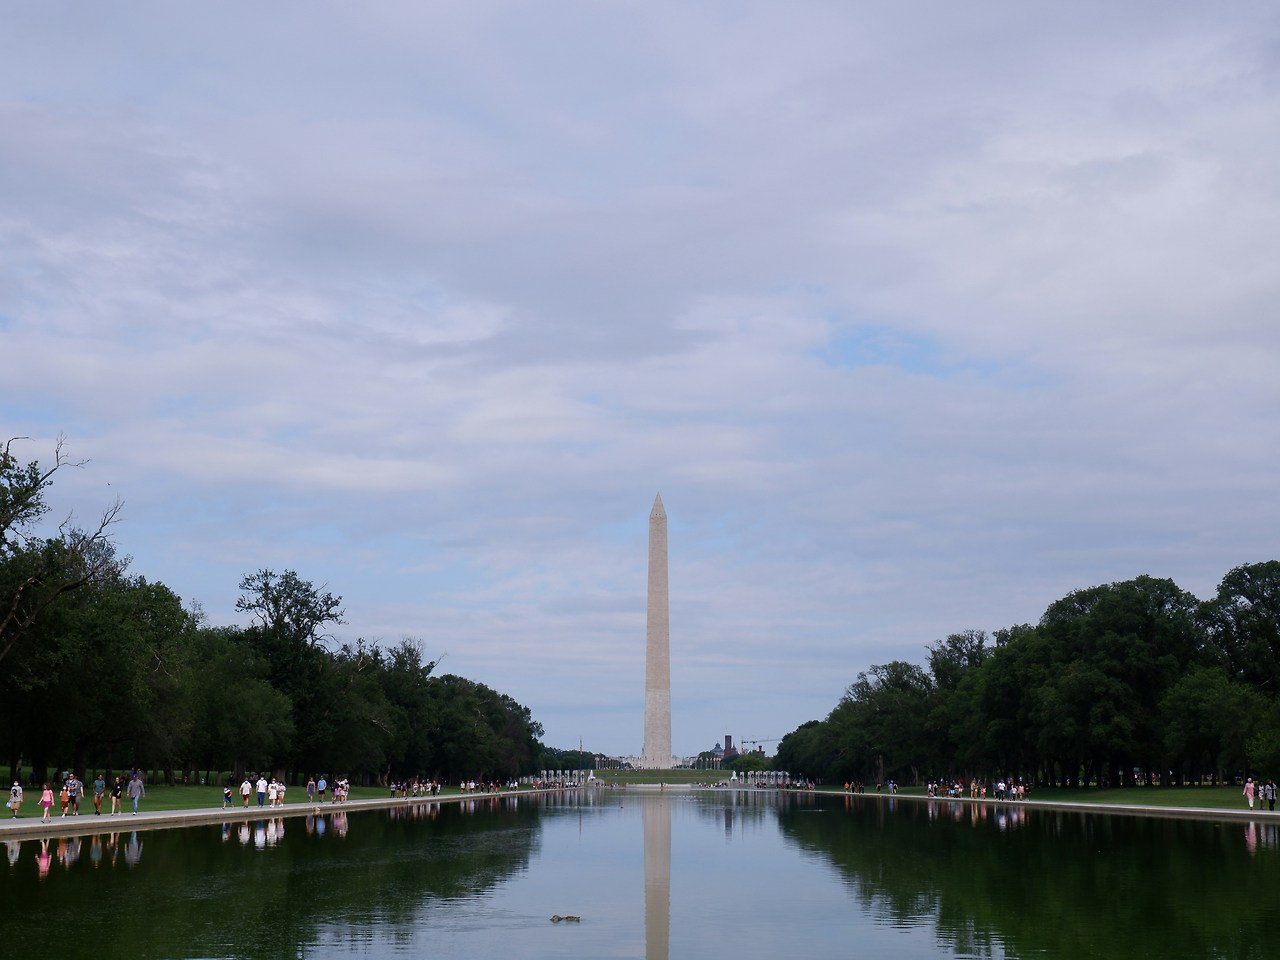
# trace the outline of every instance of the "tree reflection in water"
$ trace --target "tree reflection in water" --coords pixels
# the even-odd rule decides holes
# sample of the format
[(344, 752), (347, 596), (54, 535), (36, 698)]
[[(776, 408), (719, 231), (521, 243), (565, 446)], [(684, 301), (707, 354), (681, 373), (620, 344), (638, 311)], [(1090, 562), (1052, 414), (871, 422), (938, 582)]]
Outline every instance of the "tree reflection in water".
[(1273, 892), (1280, 879), (1277, 822), (1222, 822), (1087, 814), (1007, 804), (938, 800), (923, 802), (845, 796), (840, 816), (799, 816), (797, 806), (778, 807), (782, 834), (803, 849), (820, 854), (839, 869), (856, 901), (886, 924), (933, 923), (940, 946), (963, 956), (1032, 955), (1051, 957), (1260, 957), (1280, 938), (1280, 917)]
[[(340, 811), (302, 818), (232, 819), (213, 826), (8, 842), (9, 869), (0, 872), (0, 901), (6, 904), (4, 931), (7, 948), (13, 952), (42, 950), (53, 928), (72, 943), (95, 943), (95, 956), (127, 955), (138, 960), (192, 956), (297, 957), (300, 947), (332, 937), (335, 922), (346, 931), (368, 924), (392, 925), (408, 920), (425, 899), (476, 897), (525, 865), (537, 844), (537, 815), (530, 805), (485, 798), (461, 804), (421, 803), (359, 817), (359, 830), (351, 829), (349, 813)], [(101, 855), (80, 856), (87, 845)]]

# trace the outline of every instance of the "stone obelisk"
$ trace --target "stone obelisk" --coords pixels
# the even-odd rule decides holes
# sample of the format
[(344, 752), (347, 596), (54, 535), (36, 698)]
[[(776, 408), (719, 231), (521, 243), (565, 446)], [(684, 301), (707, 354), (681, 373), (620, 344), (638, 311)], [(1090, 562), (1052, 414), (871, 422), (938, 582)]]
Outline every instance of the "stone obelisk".
[(642, 766), (647, 769), (669, 769), (672, 765), (670, 669), (669, 651), (670, 643), (669, 619), (667, 517), (659, 494), (655, 499), (649, 518), (648, 586), (644, 735), (642, 757)]

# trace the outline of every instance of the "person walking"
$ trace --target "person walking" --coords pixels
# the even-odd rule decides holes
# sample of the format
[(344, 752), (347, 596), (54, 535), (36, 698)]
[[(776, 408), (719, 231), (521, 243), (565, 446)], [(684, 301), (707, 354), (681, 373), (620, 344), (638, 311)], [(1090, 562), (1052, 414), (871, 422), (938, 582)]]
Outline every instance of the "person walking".
[(145, 794), (145, 787), (140, 776), (135, 775), (134, 779), (130, 781), (127, 792), (132, 801), (133, 809), (133, 815), (137, 815), (138, 811), (139, 801)]
[(268, 784), (265, 776), (260, 775), (256, 784), (257, 798), (257, 805), (261, 807), (265, 806), (266, 795)]
[(1248, 807), (1252, 810), (1254, 807), (1256, 790), (1254, 782), (1251, 778), (1247, 778), (1243, 791), (1243, 794), (1246, 799)]
[(122, 776), (117, 775), (112, 786), (110, 791), (111, 803), (111, 815), (115, 817), (121, 810), (121, 801), (123, 790), (123, 783)]
[(10, 791), (10, 796), (8, 804), (13, 814), (13, 819), (19, 818), (19, 812), (23, 801), (24, 793), (19, 779), (14, 781)]
[(51, 811), (54, 801), (53, 794), (49, 784), (47, 782), (43, 784), (43, 789), (39, 800), (39, 804), (42, 809), (42, 822), (49, 822), (51, 818)]
[(93, 799), (95, 815), (101, 815), (101, 809), (106, 789), (106, 783), (103, 773), (98, 773), (95, 777), (92, 785), (93, 791)]
[(243, 800), (243, 807), (249, 808), (250, 798), (253, 791), (253, 787), (247, 775), (241, 785), (240, 790)]
[(83, 782), (79, 780), (73, 771), (67, 783), (70, 809), (73, 816), (78, 816), (79, 812), (79, 807), (84, 791), (84, 786)]

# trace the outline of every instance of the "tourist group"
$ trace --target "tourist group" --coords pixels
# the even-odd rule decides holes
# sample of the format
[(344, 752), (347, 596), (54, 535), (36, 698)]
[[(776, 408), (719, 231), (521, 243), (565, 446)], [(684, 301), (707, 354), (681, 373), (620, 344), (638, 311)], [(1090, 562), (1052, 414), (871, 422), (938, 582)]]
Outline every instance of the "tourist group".
[[(139, 803), (146, 791), (140, 772), (135, 770), (131, 772), (127, 781), (123, 775), (116, 776), (110, 785), (103, 774), (96, 774), (89, 789), (72, 770), (64, 774), (61, 788), (56, 797), (50, 784), (44, 783), (37, 803), (41, 810), (41, 822), (50, 822), (55, 802), (60, 806), (62, 816), (79, 816), (82, 802), (90, 789), (95, 815), (101, 815), (105, 798), (109, 796), (111, 801), (110, 816), (120, 814), (122, 798), (126, 796), (131, 800), (134, 816), (138, 811)], [(6, 805), (12, 814), (12, 818), (17, 819), (25, 799), (25, 792), (19, 780), (14, 780)]]

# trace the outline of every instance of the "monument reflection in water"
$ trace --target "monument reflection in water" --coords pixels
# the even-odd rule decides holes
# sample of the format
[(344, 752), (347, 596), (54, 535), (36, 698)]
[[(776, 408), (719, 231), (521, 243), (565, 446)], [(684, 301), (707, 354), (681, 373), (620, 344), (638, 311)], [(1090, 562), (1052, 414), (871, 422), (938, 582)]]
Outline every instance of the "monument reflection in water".
[(646, 960), (667, 960), (669, 953), (670, 929), (671, 846), (672, 810), (670, 802), (650, 802), (643, 805), (644, 895)]
[[(82, 836), (5, 842), (7, 865), (0, 865), (0, 936), (12, 955), (87, 949), (100, 958), (361, 956), (536, 957), (800, 956), (1121, 958), (1263, 957), (1280, 941), (1280, 816), (1220, 823), (1060, 813), (1020, 806), (712, 790), (663, 794), (618, 789), (571, 796), (501, 798), (304, 818), (232, 820), (221, 826), (145, 832), (103, 830)], [(581, 916), (581, 922), (550, 923), (552, 914)]]

